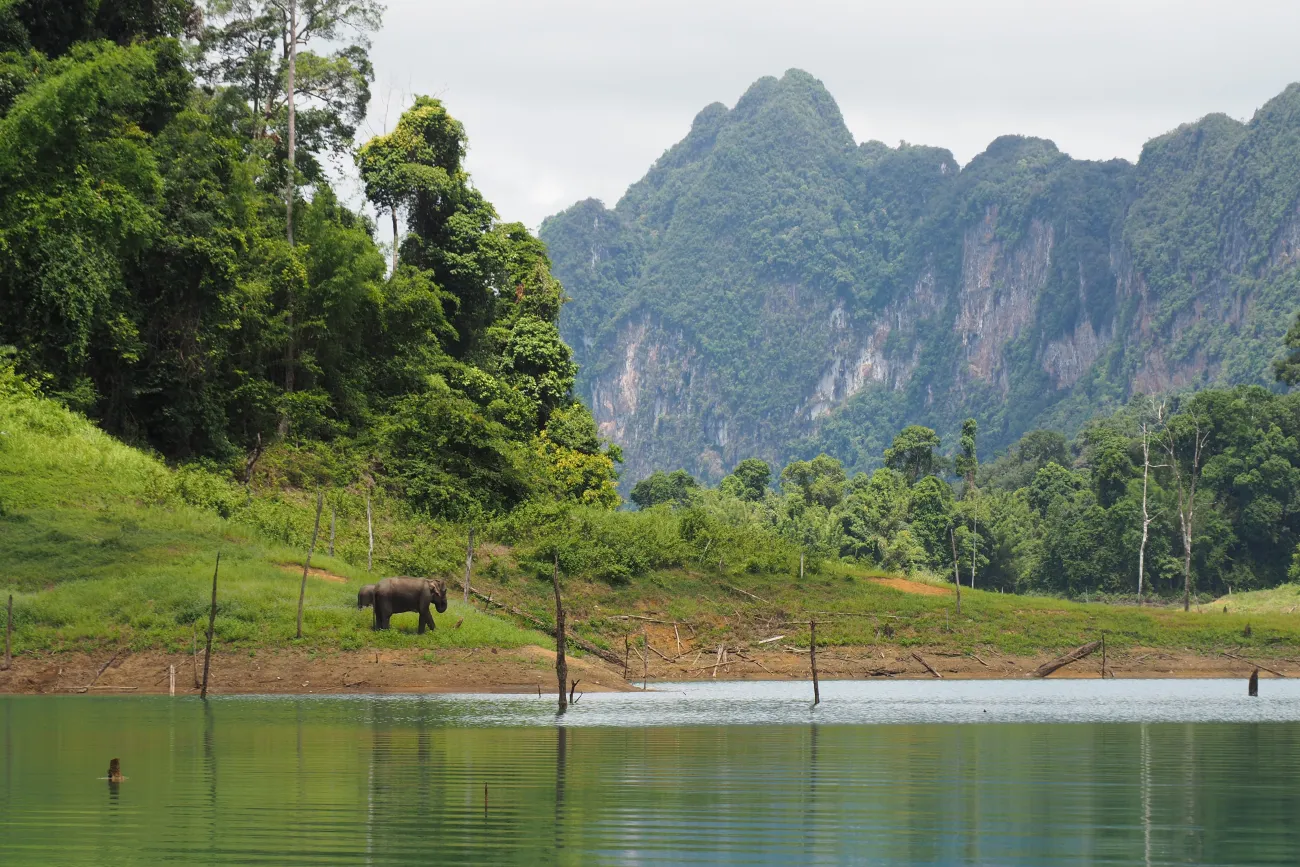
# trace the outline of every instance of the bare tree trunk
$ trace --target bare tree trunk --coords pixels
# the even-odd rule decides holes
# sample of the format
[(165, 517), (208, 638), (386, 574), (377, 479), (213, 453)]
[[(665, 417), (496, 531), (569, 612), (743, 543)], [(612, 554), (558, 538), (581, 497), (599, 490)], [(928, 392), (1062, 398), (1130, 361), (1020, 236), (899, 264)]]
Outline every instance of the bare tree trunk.
[(1142, 504), (1142, 532), (1139, 553), (1137, 584), (1137, 591), (1139, 606), (1143, 603), (1143, 590), (1145, 551), (1149, 537), (1149, 527), (1151, 520), (1148, 505), (1148, 498), (1150, 463), (1149, 452), (1149, 430), (1145, 421), (1142, 426), (1144, 466), (1143, 471)]
[(368, 546), (367, 569), (368, 573), (372, 571), (372, 566), (374, 545), (371, 502), (370, 490), (368, 486), (366, 493), (366, 504), (368, 539)]
[(553, 585), (556, 607), (556, 669), (558, 684), (558, 708), (560, 712), (566, 711), (568, 702), (566, 693), (567, 671), (565, 629), (565, 614), (562, 604), (560, 585), (558, 577), (558, 555), (554, 555), (553, 564)]
[(1208, 439), (1209, 434), (1201, 431), (1199, 422), (1195, 422), (1193, 428), (1193, 439), (1190, 471), (1186, 483), (1178, 460), (1172, 432), (1169, 432), (1166, 438), (1170, 461), (1175, 477), (1181, 534), (1184, 551), (1184, 611), (1190, 611), (1190, 577), (1194, 528), (1195, 498), (1203, 447)]
[(978, 517), (972, 516), (972, 558), (970, 578), (970, 584), (971, 590), (975, 588), (978, 529)]
[(392, 260), (392, 270), (394, 275), (398, 266), (398, 243), (399, 239), (398, 232), (398, 216), (395, 206), (391, 211), (393, 241)]
[(289, 0), (288, 4), (289, 18), (288, 43), (287, 94), (288, 128), (287, 155), (288, 161), (288, 177), (286, 183), (286, 221), (287, 239), (290, 246), (294, 246), (294, 216), (296, 169), (296, 68), (298, 34), (297, 29), (297, 0)]
[(961, 592), (960, 575), (956, 544), (955, 541), (955, 533), (952, 527), (950, 527), (950, 538), (954, 560), (954, 579), (956, 594), (956, 615), (960, 617), (961, 609)]
[(203, 675), (201, 689), (201, 698), (206, 700), (209, 680), (211, 651), (214, 630), (217, 599), (217, 584), (220, 560), (220, 552), (218, 552), (214, 572), (209, 621), (206, 640)]
[[(289, 246), (294, 247), (294, 210), (296, 186), (296, 89), (297, 29), (297, 0), (289, 0), (288, 12), (289, 16), (287, 46), (288, 52), (287, 86), (287, 109), (288, 113), (286, 203), (286, 233)], [(294, 295), (291, 282), (286, 307), (287, 334), (285, 351), (284, 389), (287, 395), (295, 392), (295, 350)], [(279, 434), (283, 439), (289, 432), (289, 417), (284, 413), (279, 424)]]
[(328, 556), (334, 557), (335, 541), (336, 504), (332, 503), (331, 506), (330, 533), (328, 552)]
[(470, 599), (471, 575), (474, 545), (474, 529), (472, 525), (469, 529), (465, 568), (465, 573), (463, 585), (464, 593), (463, 601), (468, 604)]
[(312, 539), (306, 556), (300, 588), (300, 595), (297, 612), (297, 626), (296, 635), (297, 639), (302, 639), (302, 628), (305, 594), (311, 559), (318, 536), (320, 520), (323, 504), (323, 492), (318, 491), (318, 497), (315, 515), (315, 520)]

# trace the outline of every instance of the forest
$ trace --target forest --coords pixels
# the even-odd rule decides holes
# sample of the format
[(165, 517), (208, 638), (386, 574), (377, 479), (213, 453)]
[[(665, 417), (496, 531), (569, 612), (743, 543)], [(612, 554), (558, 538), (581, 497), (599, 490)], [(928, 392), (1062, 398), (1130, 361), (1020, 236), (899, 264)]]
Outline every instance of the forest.
[[(905, 426), (881, 456), (881, 468), (849, 477), (840, 461), (825, 455), (788, 464), (774, 480), (766, 462), (747, 458), (715, 489), (706, 489), (684, 471), (657, 472), (635, 486), (631, 499), (643, 508), (741, 510), (802, 550), (824, 557), (862, 562), (892, 572), (926, 571), (987, 590), (1133, 601), (1160, 598), (1186, 603), (1300, 580), (1300, 394), (1281, 394), (1256, 385), (1165, 400), (1140, 397), (1117, 413), (1092, 420), (1073, 440), (1051, 430), (1033, 430), (992, 460), (980, 461), (978, 425), (972, 418), (962, 426), (960, 440), (947, 451), (932, 428)], [(1294, 382), (1295, 347), (1278, 369), (1279, 376)]]
[[(501, 219), (463, 168), (468, 134), (440, 100), (418, 96), (389, 132), (358, 143), (372, 80), (368, 36), (380, 26), (382, 7), (370, 0), (311, 0), (291, 19), (278, 2), (67, 3), (0, 0), (0, 396), (28, 401), (53, 399), (115, 437), (184, 469), (168, 495), (299, 545), (306, 512), (281, 494), (325, 490), (387, 502), (411, 540), (432, 526), (439, 543), (388, 553), (393, 568), (450, 569), (469, 527), (518, 550), (521, 564), (542, 574), (552, 558), (568, 572), (616, 584), (655, 570), (693, 567), (788, 575), (838, 559), (886, 570), (956, 576), (967, 586), (1021, 593), (1188, 600), (1300, 580), (1300, 396), (1256, 385), (1153, 398), (1142, 394), (1084, 425), (1076, 437), (1035, 429), (992, 458), (979, 424), (968, 418), (952, 443), (920, 424), (903, 425), (870, 471), (852, 473), (827, 454), (775, 467), (746, 456), (712, 488), (680, 469), (629, 480), (634, 511), (619, 508), (620, 447), (600, 438), (590, 410), (573, 396), (577, 365), (556, 324), (566, 297), (541, 242), (522, 225)], [(339, 201), (326, 167), (342, 159), (353, 167), (385, 227)], [(1275, 372), (1282, 384), (1300, 381), (1299, 323)]]
[[(590, 414), (571, 394), (576, 368), (555, 324), (563, 296), (540, 242), (520, 224), (502, 221), (463, 170), (467, 133), (439, 100), (419, 96), (389, 132), (355, 147), (370, 95), (369, 37), (381, 24), (382, 7), (372, 0), (303, 0), (294, 15), (277, 0), (221, 0), (201, 9), (185, 1), (109, 3), (96, 0), (0, 0), (0, 342), (17, 370), (112, 434), (175, 461), (197, 463), (249, 485), (258, 475), (303, 486), (385, 485), (425, 515), (456, 520), (509, 509), (533, 497), (613, 505), (616, 450), (598, 444)], [(329, 163), (354, 160), (368, 198), (397, 225), (387, 255), (377, 226), (341, 202), (327, 180)]]

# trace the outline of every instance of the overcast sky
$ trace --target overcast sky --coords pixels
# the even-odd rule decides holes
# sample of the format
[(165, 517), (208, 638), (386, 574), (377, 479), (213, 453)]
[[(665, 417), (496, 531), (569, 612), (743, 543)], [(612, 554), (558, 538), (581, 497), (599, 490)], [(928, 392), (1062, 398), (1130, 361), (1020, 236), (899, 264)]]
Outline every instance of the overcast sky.
[(946, 146), (963, 165), (999, 134), (1016, 133), (1048, 137), (1079, 158), (1137, 157), (1144, 140), (1216, 110), (1243, 120), (1300, 75), (1300, 2), (1293, 0), (840, 0), (388, 0), (384, 28), (374, 39), (376, 79), (368, 134), (389, 128), (413, 93), (440, 96), (470, 135), (469, 169), (503, 218), (537, 226), (544, 217), (590, 195), (612, 204), (669, 147), (685, 135), (697, 111), (715, 100), (731, 106), (755, 79), (797, 66), (820, 78), (835, 97), (855, 138)]

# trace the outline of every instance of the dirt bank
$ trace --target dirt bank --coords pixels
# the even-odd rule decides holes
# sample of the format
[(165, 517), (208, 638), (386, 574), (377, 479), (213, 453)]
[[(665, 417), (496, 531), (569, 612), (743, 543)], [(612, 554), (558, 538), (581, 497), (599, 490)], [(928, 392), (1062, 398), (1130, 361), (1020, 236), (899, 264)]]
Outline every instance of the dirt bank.
[[(529, 693), (555, 690), (554, 653), (538, 646), (507, 650), (380, 651), (368, 650), (320, 654), (292, 651), (214, 654), (210, 690), (213, 694), (448, 693)], [(61, 654), (17, 658), (11, 671), (0, 671), (0, 693), (41, 694), (165, 694), (168, 689), (168, 665), (176, 666), (178, 695), (195, 694), (198, 667), (191, 655), (150, 652), (111, 655)], [(809, 678), (809, 658), (805, 649), (729, 648), (721, 662), (716, 651), (696, 650), (668, 659), (652, 655), (648, 668), (649, 682), (696, 680), (780, 680)], [(1290, 676), (1300, 676), (1300, 660), (1255, 656), (1248, 661), (1223, 655), (1138, 649), (1107, 656), (1107, 675), (1118, 678), (1246, 678), (1256, 663)], [(908, 648), (881, 646), (825, 648), (818, 652), (819, 674), (824, 679), (925, 679), (934, 677)], [(918, 649), (917, 654), (945, 679), (1001, 679), (1025, 677), (1053, 655), (1013, 656), (998, 653), (956, 654), (949, 651)], [(628, 691), (621, 670), (594, 658), (569, 659), (570, 677), (579, 680), (579, 692)], [(1100, 653), (1053, 673), (1054, 678), (1100, 678)], [(628, 677), (640, 683), (644, 661), (633, 654)], [(1276, 676), (1261, 669), (1261, 678)]]
[[(315, 654), (299, 651), (259, 651), (255, 656), (247, 653), (213, 653), (209, 689), (212, 694), (427, 693), (522, 693), (555, 691), (554, 652), (534, 646), (507, 650), (369, 650)], [(0, 693), (49, 694), (89, 693), (96, 694), (167, 694), (169, 666), (175, 665), (177, 695), (196, 694), (203, 662), (189, 655), (148, 652), (112, 655), (62, 654), (15, 658), (11, 671), (0, 671)], [(569, 658), (570, 679), (578, 679), (580, 693), (630, 689), (618, 672), (598, 662)]]

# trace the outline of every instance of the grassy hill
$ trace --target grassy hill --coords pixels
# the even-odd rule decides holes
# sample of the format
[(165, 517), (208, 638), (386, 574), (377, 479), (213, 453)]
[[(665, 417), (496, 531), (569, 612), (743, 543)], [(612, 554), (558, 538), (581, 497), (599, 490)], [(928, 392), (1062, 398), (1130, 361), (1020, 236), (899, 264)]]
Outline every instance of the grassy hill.
[[(498, 542), (500, 526), (481, 531), (474, 586), (493, 601), (464, 606), (457, 598), (433, 634), (415, 635), (414, 619), (385, 634), (371, 632), (369, 612), (355, 610), (357, 586), (396, 571), (446, 575), (455, 590), (454, 557), (463, 556), (464, 528), (422, 521), (376, 495), (376, 533), (382, 550), (373, 573), (365, 572), (365, 518), (340, 507), (334, 558), (317, 553), (307, 593), (303, 640), (292, 637), (305, 539), (310, 534), (314, 497), (306, 491), (247, 491), (200, 469), (175, 469), (104, 434), (88, 421), (13, 379), (0, 384), (0, 594), (14, 593), (15, 653), (89, 651), (111, 647), (186, 651), (205, 621), (216, 552), (222, 553), (216, 638), (223, 649), (298, 648), (326, 651), (381, 647), (514, 647), (551, 642), (501, 605), (551, 623), (553, 608), (549, 578), (524, 551)], [(738, 565), (685, 562), (614, 580), (594, 569), (564, 575), (567, 604), (577, 635), (619, 652), (647, 628), (656, 647), (672, 646), (679, 635), (687, 647), (741, 646), (780, 634), (787, 645), (807, 645), (807, 628), (796, 622), (819, 619), (819, 641), (828, 645), (877, 645), (1030, 655), (1074, 646), (1105, 632), (1115, 649), (1142, 646), (1207, 653), (1240, 647), (1273, 650), (1300, 647), (1300, 619), (1293, 601), (1267, 605), (1246, 600), (1281, 595), (1296, 600), (1294, 587), (1234, 596), (1226, 614), (1219, 602), (1198, 612), (1070, 602), (965, 589), (959, 618), (951, 584), (923, 576), (901, 579), (838, 563), (813, 564), (805, 578)], [(609, 520), (645, 537), (654, 515), (608, 512)], [(578, 529), (571, 544), (597, 546), (590, 530)]]

